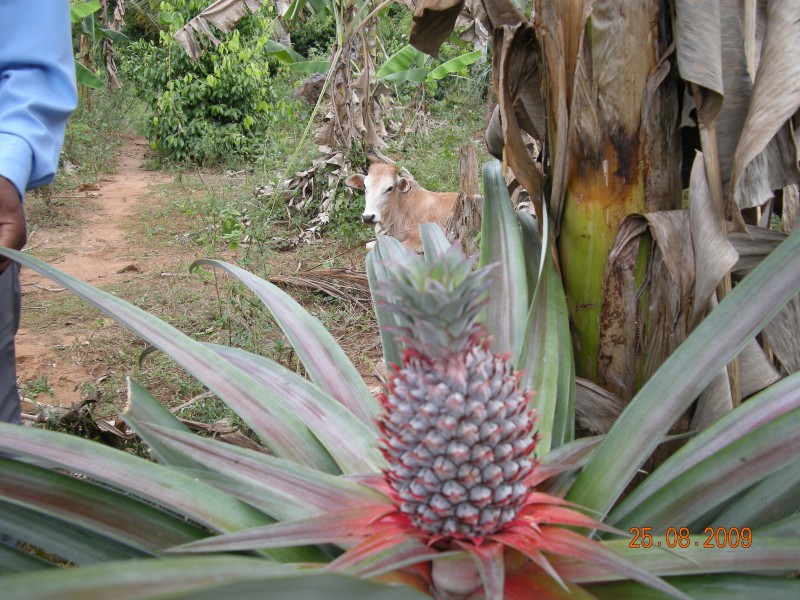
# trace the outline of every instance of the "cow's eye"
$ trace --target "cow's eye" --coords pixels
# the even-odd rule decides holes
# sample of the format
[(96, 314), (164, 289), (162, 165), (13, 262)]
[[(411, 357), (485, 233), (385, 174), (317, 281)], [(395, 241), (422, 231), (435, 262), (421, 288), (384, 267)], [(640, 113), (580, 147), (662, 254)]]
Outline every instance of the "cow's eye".
[(392, 191), (393, 190), (393, 186), (389, 186), (386, 191), (388, 193)]

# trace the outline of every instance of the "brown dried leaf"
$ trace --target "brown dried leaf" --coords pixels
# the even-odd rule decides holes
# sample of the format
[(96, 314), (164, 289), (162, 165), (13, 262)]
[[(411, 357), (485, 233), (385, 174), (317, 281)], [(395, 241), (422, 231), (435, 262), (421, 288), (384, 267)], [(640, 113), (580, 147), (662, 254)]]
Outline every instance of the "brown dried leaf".
[(209, 23), (215, 26), (219, 31), (228, 32), (234, 28), (239, 20), (248, 14), (256, 11), (264, 4), (264, 0), (218, 0), (205, 8), (202, 12), (192, 19), (173, 35), (194, 62), (200, 56), (207, 45), (207, 39), (215, 45), (219, 45), (219, 41), (209, 27)]
[(768, 323), (762, 333), (765, 340), (776, 356), (786, 374), (794, 373), (800, 370), (800, 297), (795, 297)]
[(800, 190), (797, 184), (793, 185), (787, 186), (783, 189), (782, 232), (789, 234), (794, 230), (797, 220), (797, 215), (800, 210)]
[(728, 239), (720, 223), (720, 216), (716, 211), (707, 180), (705, 166), (702, 154), (698, 152), (692, 169), (689, 192), (689, 210), (691, 237), (694, 254), (695, 269), (694, 301), (692, 311), (692, 319), (696, 318), (704, 312), (713, 293), (722, 279), (736, 263), (738, 254)]
[[(764, 159), (771, 174), (768, 185), (770, 192), (800, 180), (800, 172), (797, 167), (797, 150), (794, 137), (787, 131), (787, 123), (800, 108), (800, 62), (795, 55), (800, 44), (800, 4), (795, 0), (774, 0), (769, 2), (766, 27), (747, 117), (743, 127), (735, 153), (732, 178), (735, 188), (735, 197), (740, 206), (753, 206), (763, 203), (767, 198), (749, 197), (738, 189), (747, 167), (766, 147), (769, 154)], [(779, 134), (778, 148), (769, 149), (768, 145)]]
[(513, 26), (525, 21), (524, 15), (517, 5), (513, 0), (484, 0), (484, 4), (492, 29), (503, 26)]
[(778, 372), (769, 360), (761, 347), (754, 337), (744, 348), (738, 356), (740, 375), (740, 395), (744, 399), (764, 389), (781, 378)]
[(365, 273), (353, 271), (348, 269), (317, 269), (290, 276), (271, 276), (270, 281), (276, 283), (280, 283), (313, 289), (358, 306), (365, 310), (371, 310), (371, 297), (367, 278)]
[(596, 434), (604, 434), (609, 431), (625, 406), (621, 399), (588, 380), (576, 377), (575, 396), (575, 409), (577, 422), (580, 427)]
[(677, 58), (682, 79), (702, 88), (702, 104), (698, 109), (698, 113), (702, 113), (701, 119), (707, 122), (713, 121), (722, 106), (722, 100), (725, 87), (723, 81), (724, 75), (721, 12), (720, 2), (725, 0), (710, 0), (706, 2), (696, 2), (692, 0), (675, 0), (675, 31)]
[(485, 133), (485, 139), (488, 152), (493, 156), (499, 160), (503, 160), (503, 150), (504, 146), (503, 131), (500, 114), (500, 108), (498, 104), (494, 109), (488, 126)]
[(453, 31), (458, 17), (464, 4), (464, 0), (419, 0), (414, 13), (409, 43), (419, 50), (434, 57), (438, 55), (439, 48)]
[[(495, 29), (493, 74), (503, 132), (505, 157), (516, 177), (526, 189), (531, 199), (535, 201), (542, 197), (543, 177), (524, 142), (522, 133), (526, 125), (532, 135), (538, 136), (537, 125), (540, 131), (544, 131), (544, 116), (541, 112), (543, 105), (540, 91), (541, 87), (540, 72), (541, 57), (533, 26), (523, 23), (516, 26), (503, 26)], [(529, 118), (526, 110), (521, 113), (526, 117), (523, 123), (519, 122), (517, 108), (523, 95), (527, 95), (529, 104), (540, 107), (533, 112), (538, 114), (533, 117), (541, 122), (536, 124)]]
[[(544, 76), (548, 83), (546, 90), (549, 117), (552, 188), (549, 201), (556, 236), (560, 227), (566, 184), (569, 177), (569, 145), (574, 135), (575, 108), (573, 104), (575, 91), (569, 83), (578, 82), (586, 87), (587, 73), (581, 54), (586, 29), (585, 25), (592, 8), (592, 2), (588, 0), (571, 0), (567, 2), (553, 2), (549, 0), (537, 0), (536, 6), (538, 34), (542, 42), (542, 54), (544, 58)], [(582, 110), (591, 109), (592, 105), (588, 104)]]
[[(688, 232), (688, 216), (685, 211), (666, 211), (644, 215), (631, 215), (623, 221), (606, 267), (603, 291), (604, 302), (601, 311), (601, 330), (598, 372), (600, 384), (624, 400), (629, 400), (635, 391), (637, 378), (647, 379), (686, 336), (685, 314), (694, 282), (694, 258), (691, 245), (686, 243)], [(648, 287), (644, 292), (635, 280), (639, 247), (643, 238), (652, 245), (646, 279)], [(639, 301), (642, 293), (649, 294), (649, 302), (645, 305)], [(642, 340), (646, 340), (647, 346), (642, 346)]]
[(732, 393), (727, 369), (723, 369), (714, 378), (699, 397), (689, 426), (689, 431), (702, 431), (733, 409)]
[(745, 233), (735, 232), (729, 233), (729, 240), (739, 255), (739, 259), (731, 271), (738, 275), (743, 276), (749, 273), (754, 268), (788, 236), (783, 233), (753, 226), (748, 226)]

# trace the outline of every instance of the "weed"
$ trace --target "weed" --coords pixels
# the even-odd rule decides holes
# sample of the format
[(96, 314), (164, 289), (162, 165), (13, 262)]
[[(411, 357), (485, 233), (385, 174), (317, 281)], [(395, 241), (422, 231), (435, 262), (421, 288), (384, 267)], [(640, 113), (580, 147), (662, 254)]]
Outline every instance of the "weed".
[(19, 386), (20, 390), (20, 394), (25, 397), (34, 398), (40, 395), (46, 394), (51, 397), (53, 397), (53, 389), (48, 380), (47, 375), (40, 375), (23, 383)]

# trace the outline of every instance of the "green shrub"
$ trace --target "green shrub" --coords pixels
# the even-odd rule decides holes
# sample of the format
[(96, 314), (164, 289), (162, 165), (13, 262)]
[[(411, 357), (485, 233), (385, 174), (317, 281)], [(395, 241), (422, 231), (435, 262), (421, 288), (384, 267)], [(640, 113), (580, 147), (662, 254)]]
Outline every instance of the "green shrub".
[(292, 24), (291, 33), (292, 46), (295, 51), (308, 58), (319, 57), (328, 58), (330, 50), (335, 40), (335, 23), (332, 16), (324, 12), (315, 12)]
[(268, 7), (240, 20), (236, 30), (226, 35), (217, 33), (222, 42), (217, 47), (211, 47), (193, 64), (173, 37), (173, 33), (203, 8), (204, 3), (193, 0), (175, 0), (161, 3), (162, 20), (169, 23), (168, 29), (161, 32), (159, 44), (143, 40), (133, 42), (123, 49), (120, 64), (121, 71), (147, 103), (149, 114), (144, 132), (153, 147), (171, 159), (207, 163), (254, 158), (261, 153), (266, 132), (270, 126), (295, 122), (298, 108), (288, 95), (277, 90), (285, 85), (283, 76), (264, 50), (270, 38), (271, 20)]

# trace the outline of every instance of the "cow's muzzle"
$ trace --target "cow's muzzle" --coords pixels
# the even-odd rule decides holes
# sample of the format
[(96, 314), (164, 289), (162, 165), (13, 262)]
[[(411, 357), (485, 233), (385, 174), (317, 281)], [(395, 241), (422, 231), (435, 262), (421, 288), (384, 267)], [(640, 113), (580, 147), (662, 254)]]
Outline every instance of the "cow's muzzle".
[(374, 223), (376, 222), (376, 218), (374, 214), (362, 214), (361, 217), (362, 222), (367, 224)]

